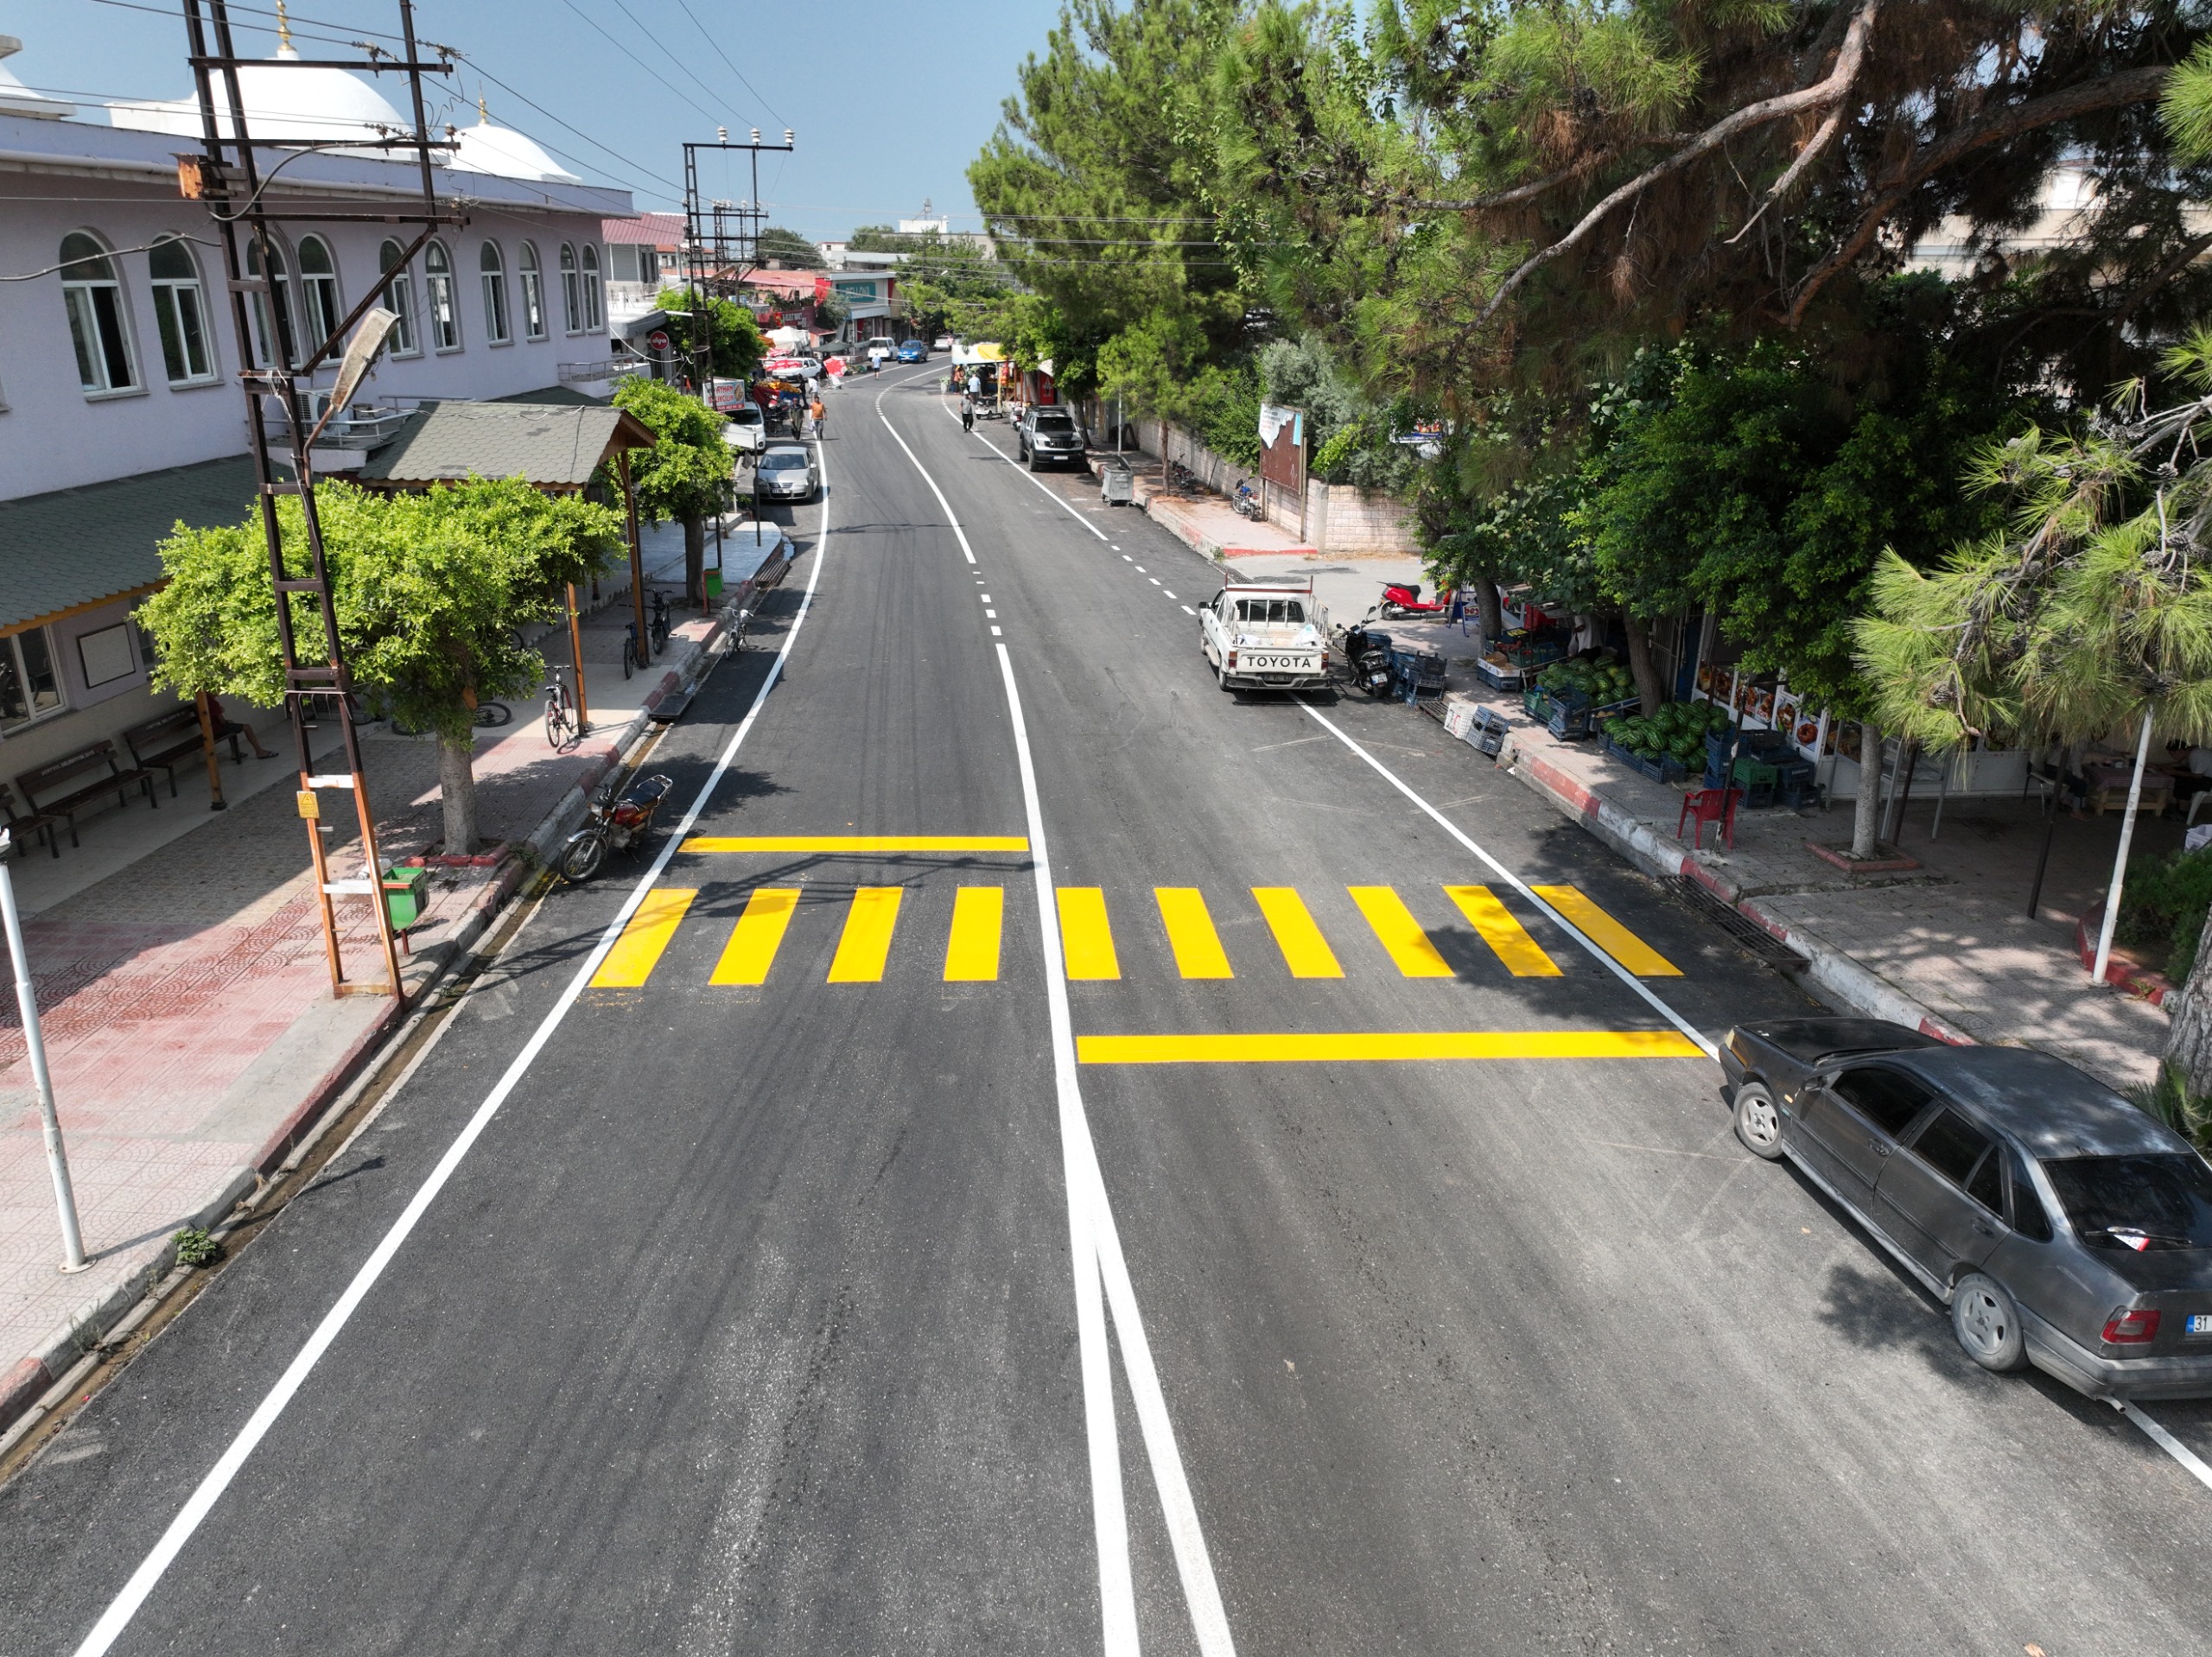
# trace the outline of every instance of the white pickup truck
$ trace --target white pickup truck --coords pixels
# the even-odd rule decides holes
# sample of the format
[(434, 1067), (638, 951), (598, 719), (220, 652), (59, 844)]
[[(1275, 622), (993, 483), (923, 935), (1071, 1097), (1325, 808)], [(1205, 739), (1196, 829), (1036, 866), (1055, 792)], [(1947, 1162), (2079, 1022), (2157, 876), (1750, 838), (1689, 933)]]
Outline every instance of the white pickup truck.
[(1312, 576), (1240, 577), (1232, 574), (1221, 591), (1198, 613), (1201, 648), (1224, 690), (1241, 689), (1319, 689), (1326, 685), (1326, 615), (1313, 598)]

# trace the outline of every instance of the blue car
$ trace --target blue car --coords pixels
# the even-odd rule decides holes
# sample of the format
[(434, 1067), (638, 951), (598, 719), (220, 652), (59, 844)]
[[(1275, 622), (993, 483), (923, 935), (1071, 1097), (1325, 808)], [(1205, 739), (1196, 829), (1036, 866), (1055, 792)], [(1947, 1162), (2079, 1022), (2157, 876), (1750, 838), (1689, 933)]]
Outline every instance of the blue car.
[(926, 345), (919, 340), (908, 340), (899, 344), (896, 354), (898, 361), (902, 364), (913, 364), (925, 362), (929, 355)]

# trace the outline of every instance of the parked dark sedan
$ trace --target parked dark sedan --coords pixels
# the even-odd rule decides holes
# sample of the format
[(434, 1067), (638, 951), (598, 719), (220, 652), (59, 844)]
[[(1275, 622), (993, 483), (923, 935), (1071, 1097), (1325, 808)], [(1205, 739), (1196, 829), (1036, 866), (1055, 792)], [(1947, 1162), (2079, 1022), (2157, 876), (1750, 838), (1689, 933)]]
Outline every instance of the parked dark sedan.
[(2078, 1070), (2050, 1055), (2001, 1046), (1946, 1046), (1904, 1026), (1863, 1019), (1802, 1019), (1737, 1027), (1722, 1044), (1721, 1060), (1738, 1140), (1758, 1157), (1791, 1159), (1951, 1309), (1955, 1334), (1974, 1362), (1999, 1373), (2034, 1365), (2090, 1397), (2133, 1400), (2212, 1395), (2212, 1167), (2183, 1139)]

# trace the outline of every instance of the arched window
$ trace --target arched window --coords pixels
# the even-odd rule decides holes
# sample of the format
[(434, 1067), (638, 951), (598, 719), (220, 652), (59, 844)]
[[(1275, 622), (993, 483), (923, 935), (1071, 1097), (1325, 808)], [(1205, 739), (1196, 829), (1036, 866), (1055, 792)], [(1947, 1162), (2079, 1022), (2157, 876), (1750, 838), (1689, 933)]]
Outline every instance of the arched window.
[[(272, 278), (270, 293), (264, 295), (257, 291), (251, 295), (257, 355), (263, 366), (275, 366), (280, 359), (280, 333), (273, 318), (281, 314), (288, 326), (291, 321), (289, 278), (282, 253), (272, 242)], [(264, 273), (258, 241), (248, 242), (246, 268), (249, 277), (261, 277)]]
[(524, 334), (528, 340), (543, 340), (547, 333), (542, 272), (535, 244), (526, 241), (520, 245), (519, 255), (521, 305)]
[(480, 245), (480, 263), (487, 342), (497, 346), (510, 342), (507, 298), (502, 257), (497, 244), (487, 239)]
[(188, 246), (180, 238), (166, 237), (156, 240), (149, 252), (155, 307), (167, 378), (172, 385), (206, 383), (214, 378), (206, 316), (206, 302), (196, 264)]
[(600, 262), (597, 246), (587, 243), (582, 250), (583, 295), (585, 326), (588, 330), (596, 331), (601, 325)]
[(383, 242), (378, 255), (379, 270), (388, 276), (383, 291), (383, 303), (398, 317), (391, 334), (391, 353), (396, 357), (413, 357), (422, 351), (410, 273), (401, 262), (403, 247), (396, 239)]
[(302, 238), (298, 245), (302, 295), (304, 336), (300, 347), (302, 357), (334, 335), (344, 314), (340, 307), (334, 262), (328, 246), (321, 238), (311, 235)]
[(573, 245), (564, 243), (561, 246), (559, 258), (566, 332), (573, 335), (582, 331), (580, 285), (575, 252)]
[(135, 389), (137, 384), (124, 313), (123, 297), (114, 261), (94, 237), (83, 232), (70, 232), (60, 244), (65, 302), (82, 387), (88, 394)]
[(461, 349), (454, 281), (449, 255), (441, 243), (432, 241), (425, 251), (426, 286), (432, 348), (440, 353)]

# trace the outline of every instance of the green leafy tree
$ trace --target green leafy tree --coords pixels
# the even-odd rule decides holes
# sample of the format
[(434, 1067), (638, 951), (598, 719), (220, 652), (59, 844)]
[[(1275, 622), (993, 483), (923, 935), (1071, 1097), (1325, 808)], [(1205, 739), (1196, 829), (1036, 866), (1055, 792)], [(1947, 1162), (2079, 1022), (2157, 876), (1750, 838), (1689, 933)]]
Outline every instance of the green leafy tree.
[(753, 378), (767, 352), (767, 345), (751, 311), (730, 300), (701, 296), (695, 289), (668, 288), (658, 294), (655, 305), (673, 315), (702, 318), (709, 331), (709, 371), (716, 377), (745, 380)]
[(753, 247), (755, 263), (801, 270), (816, 269), (822, 263), (820, 251), (812, 241), (795, 232), (781, 226), (769, 225), (760, 229)]
[(655, 435), (654, 447), (628, 451), (632, 482), (641, 512), (652, 519), (670, 518), (682, 524), (684, 540), (686, 596), (691, 603), (702, 603), (707, 519), (723, 510), (731, 498), (734, 454), (721, 436), (721, 418), (699, 400), (663, 383), (632, 376), (617, 384), (613, 403), (634, 416)]
[[(446, 848), (470, 852), (477, 841), (473, 765), (474, 713), (481, 699), (528, 695), (545, 671), (541, 656), (518, 642), (518, 628), (562, 616), (563, 587), (606, 567), (622, 538), (619, 515), (577, 498), (550, 497), (516, 479), (474, 479), (418, 493), (377, 493), (338, 482), (317, 485), (316, 501), (342, 648), (354, 683), (402, 722), (437, 733)], [(261, 517), (257, 511), (237, 524), (194, 530), (180, 524), (159, 549), (168, 582), (137, 613), (160, 652), (155, 683), (187, 696), (207, 690), (273, 707), (285, 699), (276, 603)], [(279, 502), (286, 573), (304, 576), (308, 564), (303, 512), (296, 497)], [(303, 654), (315, 655), (324, 634), (312, 594), (289, 594), (291, 622)]]

